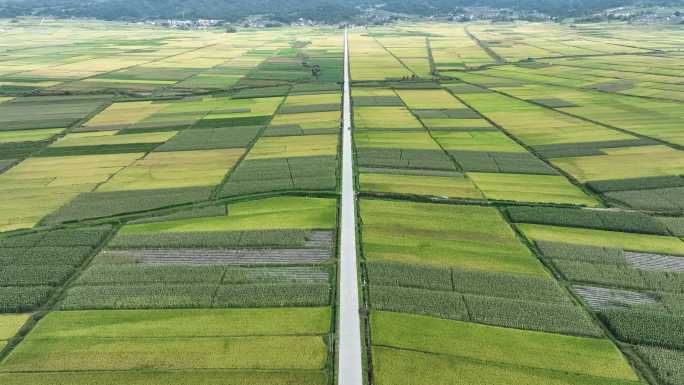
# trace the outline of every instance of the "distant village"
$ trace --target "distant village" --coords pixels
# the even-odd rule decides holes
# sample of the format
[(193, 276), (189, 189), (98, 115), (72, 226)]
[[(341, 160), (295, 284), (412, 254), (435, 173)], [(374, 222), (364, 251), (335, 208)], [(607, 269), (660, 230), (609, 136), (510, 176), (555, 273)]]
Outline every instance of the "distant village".
[[(684, 9), (680, 10), (663, 7), (619, 7), (569, 21), (578, 22), (619, 21), (645, 23), (684, 24)], [(561, 21), (549, 15), (535, 11), (521, 11), (510, 9), (498, 9), (483, 7), (470, 7), (455, 10), (449, 13), (420, 18), (424, 20), (465, 22), (480, 20), (486, 20), (500, 22), (520, 20), (533, 21)], [(218, 19), (198, 19), (186, 20), (182, 19), (148, 20), (143, 23), (147, 24), (181, 30), (200, 30), (220, 27), (227, 28), (227, 32), (232, 32), (236, 27), (249, 28), (270, 28), (283, 26), (287, 24), (263, 15), (256, 15), (233, 23)], [(379, 25), (404, 20), (415, 20), (416, 16), (389, 12), (375, 8), (363, 9), (361, 14), (346, 24), (355, 25)], [(322, 22), (301, 18), (286, 25), (292, 26), (320, 26), (326, 24)]]

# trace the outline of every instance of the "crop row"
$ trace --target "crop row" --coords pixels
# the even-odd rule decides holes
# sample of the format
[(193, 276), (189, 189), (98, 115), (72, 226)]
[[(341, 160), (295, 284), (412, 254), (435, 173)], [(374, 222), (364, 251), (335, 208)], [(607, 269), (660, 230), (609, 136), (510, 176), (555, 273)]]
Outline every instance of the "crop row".
[[(584, 286), (574, 286), (575, 291), (597, 312), (600, 319), (620, 341), (632, 344), (637, 352), (666, 384), (681, 385), (678, 375), (682, 370), (682, 352), (684, 340), (684, 273), (669, 268), (670, 264), (676, 264), (681, 257), (660, 256), (655, 254), (637, 254), (638, 261), (620, 249), (575, 245), (566, 243), (537, 241), (537, 245), (545, 258), (549, 259), (565, 279), (574, 282), (581, 282)], [(623, 222), (623, 227), (657, 228), (652, 217), (645, 216), (643, 223), (637, 219), (644, 214), (628, 213), (632, 220)], [(656, 258), (657, 262), (668, 257), (664, 264), (647, 262)], [(643, 261), (648, 268), (641, 268), (634, 263)], [(622, 289), (609, 289), (605, 287), (617, 287)]]
[(334, 190), (337, 186), (336, 173), (338, 163), (336, 157), (329, 157), (301, 157), (245, 160), (232, 172), (227, 182), (223, 187), (221, 191), (222, 196), (231, 196), (264, 192), (291, 190), (303, 190), (326, 191)]
[(170, 265), (118, 264), (94, 264), (85, 271), (74, 284), (84, 286), (102, 286), (118, 284), (124, 285), (167, 284), (190, 284), (194, 283), (215, 284), (260, 284), (315, 283), (328, 282), (330, 269), (323, 266), (259, 268), (242, 268), (213, 265), (202, 266)]
[(382, 168), (415, 169), (440, 170), (456, 170), (456, 167), (444, 152), (440, 150), (422, 150), (398, 148), (383, 148), (359, 147), (357, 150), (357, 160), (359, 167)]
[(212, 187), (189, 187), (181, 188), (103, 192), (93, 192), (81, 193), (73, 200), (42, 220), (43, 223), (49, 225), (70, 221), (75, 221), (84, 219), (110, 216), (155, 209), (181, 204), (194, 202), (208, 199), (213, 189)]
[(36, 309), (48, 299), (54, 288), (49, 286), (19, 286), (1, 287), (0, 285), (0, 313), (15, 313), (32, 311)]
[(200, 150), (232, 148), (246, 147), (255, 139), (261, 128), (260, 126), (248, 126), (246, 127), (212, 128), (202, 129), (193, 129), (182, 131), (160, 146), (155, 149), (155, 151), (177, 151)]
[(578, 156), (598, 156), (606, 154), (603, 149), (657, 144), (657, 141), (650, 139), (635, 139), (632, 140), (597, 141), (582, 143), (570, 143), (548, 144), (534, 146), (534, 148), (542, 156), (546, 158), (577, 157)]
[(561, 273), (569, 280), (574, 282), (595, 283), (601, 285), (614, 286), (633, 289), (655, 291), (660, 291), (684, 294), (684, 273), (680, 272), (643, 270), (626, 265), (597, 264), (586, 262), (580, 262), (564, 260), (556, 260), (554, 263)]
[(43, 232), (38, 232), (14, 236), (0, 237), (0, 247), (32, 247), (36, 246), (47, 247), (58, 247), (63, 246), (67, 247), (78, 246), (96, 246), (106, 237), (111, 230), (111, 226), (98, 226), (81, 229), (62, 229)]
[(527, 152), (519, 153), (493, 152), (469, 151), (461, 151), (451, 150), (449, 153), (465, 171), (476, 172), (507, 173), (529, 174), (552, 175), (558, 175), (557, 171), (533, 155)]
[(427, 315), (436, 317), (482, 323), (497, 326), (540, 331), (578, 335), (593, 336), (601, 336), (601, 331), (578, 306), (571, 304), (547, 303), (533, 301), (446, 292), (411, 288), (379, 286), (375, 285), (370, 287), (370, 304), (373, 309), (380, 310)]
[(142, 285), (130, 284), (123, 286), (76, 286), (67, 290), (66, 296), (58, 306), (62, 309), (132, 309), (155, 308), (264, 307), (299, 306), (321, 306), (330, 304), (330, 288), (328, 284), (277, 284), (211, 285), (195, 284), (146, 284)]
[(197, 248), (235, 248), (254, 247), (258, 248), (273, 247), (288, 248), (303, 247), (307, 238), (307, 232), (303, 230), (256, 230), (254, 231), (227, 231), (183, 232), (168, 232), (137, 234), (118, 234), (106, 247), (116, 249)]
[(551, 259), (556, 268), (570, 281), (641, 290), (657, 291), (684, 294), (684, 273), (665, 269), (641, 269), (634, 266), (620, 249), (616, 249), (576, 245), (551, 242), (538, 242), (540, 249), (545, 257)]
[(76, 270), (89, 255), (93, 253), (95, 247), (101, 243), (111, 230), (111, 226), (100, 226), (83, 229), (64, 229), (0, 238), (0, 261), (4, 265), (0, 272), (0, 311), (9, 312), (17, 312), (34, 310), (48, 299), (55, 287), (60, 285), (67, 281)]
[(544, 277), (481, 271), (472, 271), (454, 268), (453, 269), (391, 263), (371, 262), (366, 264), (369, 283), (373, 285), (396, 286), (445, 291), (453, 291), (466, 294), (475, 294), (496, 297), (552, 303), (568, 303), (568, 298), (557, 283)]
[(505, 210), (513, 222), (542, 224), (560, 226), (589, 228), (606, 230), (665, 235), (669, 235), (667, 228), (656, 219), (644, 213), (636, 212), (597, 210), (543, 207), (522, 207), (510, 207)]

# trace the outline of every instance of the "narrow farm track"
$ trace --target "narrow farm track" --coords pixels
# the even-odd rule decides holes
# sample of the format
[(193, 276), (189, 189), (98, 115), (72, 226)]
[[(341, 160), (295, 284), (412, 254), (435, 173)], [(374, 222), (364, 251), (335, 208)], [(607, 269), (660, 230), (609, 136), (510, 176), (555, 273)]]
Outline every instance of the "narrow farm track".
[(343, 107), (342, 186), (340, 245), (339, 312), (339, 320), (338, 385), (362, 385), (362, 362), (359, 305), (358, 280), (356, 248), (356, 195), (354, 189), (352, 142), (351, 127), (351, 111), (349, 77), (349, 62), (348, 33), (345, 29), (344, 42), (344, 82)]

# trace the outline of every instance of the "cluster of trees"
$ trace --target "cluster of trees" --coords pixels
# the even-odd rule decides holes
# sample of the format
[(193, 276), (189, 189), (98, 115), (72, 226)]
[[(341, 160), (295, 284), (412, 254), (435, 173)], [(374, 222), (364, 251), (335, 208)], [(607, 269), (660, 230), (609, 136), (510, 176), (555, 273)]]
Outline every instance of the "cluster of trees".
[(390, 11), (427, 16), (443, 13), (453, 12), (460, 8), (478, 6), (494, 8), (505, 8), (520, 11), (536, 11), (556, 18), (582, 16), (621, 6), (636, 5), (684, 5), (684, 0), (386, 0), (384, 8)]
[(247, 1), (225, 0), (0, 0), (0, 17), (12, 17), (29, 15), (63, 17), (91, 17), (108, 20), (173, 19), (217, 19), (234, 21), (258, 14), (269, 15), (271, 19), (287, 23), (302, 18), (332, 23), (347, 20), (357, 14), (358, 10), (349, 5), (343, 0), (251, 0)]
[(587, 15), (614, 7), (637, 4), (658, 5), (684, 5), (684, 0), (486, 0), (251, 0), (247, 1), (227, 0), (0, 0), (0, 17), (13, 17), (27, 15), (66, 17), (93, 17), (107, 20), (126, 19), (194, 19), (201, 18), (234, 21), (257, 14), (270, 16), (274, 20), (286, 23), (302, 18), (310, 20), (333, 23), (349, 20), (360, 14), (364, 8), (374, 7), (393, 12), (425, 16), (453, 13), (463, 7), (482, 6), (494, 8), (508, 8), (521, 11), (536, 11), (555, 17), (567, 17)]

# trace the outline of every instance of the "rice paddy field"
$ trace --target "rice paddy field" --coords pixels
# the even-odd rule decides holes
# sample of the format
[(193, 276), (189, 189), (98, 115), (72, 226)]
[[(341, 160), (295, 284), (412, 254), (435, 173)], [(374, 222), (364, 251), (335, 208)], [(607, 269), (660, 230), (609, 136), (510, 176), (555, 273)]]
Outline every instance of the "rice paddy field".
[[(24, 18), (0, 23), (0, 383), (14, 385), (217, 384), (226, 385), (335, 385), (341, 368), (339, 311), (340, 287), (342, 194), (344, 29), (330, 27), (176, 30), (135, 23)], [(348, 29), (353, 169), (360, 305), (363, 385), (684, 385), (684, 27), (618, 24), (404, 22)]]
[[(354, 140), (356, 156), (362, 278), (365, 304), (364, 325), (369, 384), (684, 384), (683, 316), (684, 246), (682, 239), (682, 144), (684, 67), (681, 63), (684, 35), (681, 27), (642, 27), (623, 24), (554, 25), (522, 22), (489, 24), (406, 23), (355, 31), (350, 38)], [(426, 61), (431, 73), (423, 73), (417, 61)], [(377, 57), (383, 61), (375, 68), (368, 64)]]

